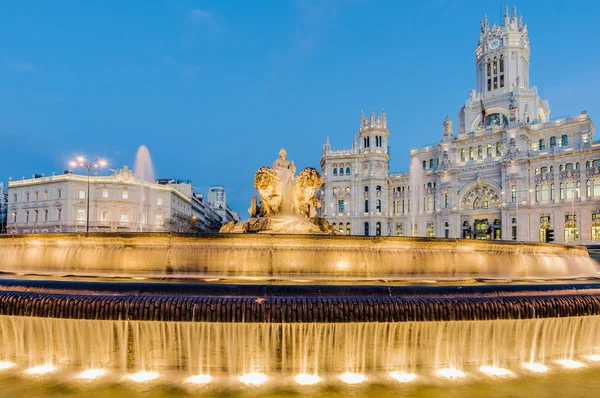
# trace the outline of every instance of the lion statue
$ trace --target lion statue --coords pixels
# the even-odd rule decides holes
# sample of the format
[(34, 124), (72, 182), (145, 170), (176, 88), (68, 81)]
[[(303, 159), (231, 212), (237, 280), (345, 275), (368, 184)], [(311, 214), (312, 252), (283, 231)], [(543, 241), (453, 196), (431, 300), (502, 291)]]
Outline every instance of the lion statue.
[(314, 197), (316, 190), (325, 182), (316, 169), (309, 167), (307, 167), (300, 172), (293, 182), (292, 205), (293, 213), (307, 216), (308, 212), (308, 206), (311, 205), (317, 207), (315, 202), (319, 202)]
[(256, 173), (254, 179), (254, 185), (258, 192), (259, 192), (261, 213), (262, 216), (269, 216), (275, 214), (279, 208), (282, 200), (282, 192), (280, 178), (277, 172), (271, 168), (263, 165)]

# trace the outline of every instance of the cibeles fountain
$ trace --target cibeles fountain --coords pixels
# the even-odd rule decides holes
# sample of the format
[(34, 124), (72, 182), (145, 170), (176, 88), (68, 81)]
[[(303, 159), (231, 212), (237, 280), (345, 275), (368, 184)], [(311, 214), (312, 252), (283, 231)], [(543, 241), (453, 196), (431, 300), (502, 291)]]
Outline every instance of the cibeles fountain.
[(316, 169), (306, 168), (296, 175), (295, 166), (282, 151), (272, 167), (259, 168), (254, 180), (260, 199), (252, 199), (249, 220), (223, 227), (223, 233), (192, 235), (162, 234), (77, 234), (9, 236), (0, 237), (0, 342), (0, 385), (50, 388), (53, 379), (78, 391), (83, 380), (99, 391), (121, 389), (135, 395), (141, 384), (159, 389), (173, 384), (204, 393), (264, 394), (271, 389), (280, 393), (317, 395), (350, 388), (375, 394), (382, 389), (405, 389), (425, 383), (438, 390), (457, 385), (455, 378), (502, 386), (517, 386), (510, 394), (518, 397), (518, 378), (547, 373), (558, 380), (566, 374), (578, 378), (575, 368), (591, 368), (600, 362), (600, 288), (597, 263), (591, 260), (585, 248), (565, 245), (447, 239), (346, 236), (337, 235), (314, 213), (319, 204), (314, 195), (323, 182)]
[(275, 160), (272, 168), (265, 166), (261, 167), (255, 174), (254, 185), (260, 196), (260, 207), (254, 195), (249, 210), (251, 218), (241, 223), (231, 222), (223, 226), (219, 232), (226, 233), (255, 233), (320, 234), (333, 234), (337, 232), (324, 220), (316, 217), (316, 209), (320, 207), (320, 202), (315, 196), (316, 191), (322, 186), (323, 180), (316, 169), (308, 167), (295, 176), (296, 168), (294, 162), (286, 159), (287, 151), (282, 148), (279, 153), (279, 159)]

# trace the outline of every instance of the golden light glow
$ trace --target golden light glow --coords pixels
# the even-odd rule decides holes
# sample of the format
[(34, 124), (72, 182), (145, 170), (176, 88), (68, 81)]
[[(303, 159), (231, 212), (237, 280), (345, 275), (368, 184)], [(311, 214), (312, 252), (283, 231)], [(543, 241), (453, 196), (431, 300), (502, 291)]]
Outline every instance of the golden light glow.
[(348, 384), (359, 384), (364, 382), (367, 381), (367, 377), (364, 375), (359, 373), (345, 372), (338, 377), (344, 382)]
[(56, 367), (55, 367), (51, 365), (40, 365), (28, 369), (24, 372), (31, 375), (41, 375), (45, 374), (50, 373), (56, 370)]
[(480, 366), (480, 371), (490, 376), (503, 377), (512, 375), (512, 372), (507, 369), (493, 366)]
[(318, 383), (323, 380), (322, 379), (316, 375), (307, 373), (303, 373), (296, 375), (294, 378), (295, 382), (301, 385), (313, 385)]
[(76, 161), (83, 162), (85, 161), (85, 158), (82, 156), (78, 156), (76, 159), (78, 160)]
[(239, 377), (238, 378), (239, 381), (245, 384), (250, 385), (260, 385), (264, 383), (268, 380), (268, 378), (264, 373), (260, 373), (252, 372), (250, 373), (246, 373)]
[(79, 379), (92, 380), (102, 377), (106, 375), (106, 370), (104, 369), (99, 368), (95, 369), (88, 369), (83, 371), (77, 375), (78, 380)]
[(452, 368), (445, 368), (437, 370), (436, 374), (440, 377), (442, 377), (448, 379), (456, 379), (465, 377), (465, 373), (462, 371), (458, 369)]
[(212, 381), (212, 377), (210, 375), (206, 374), (199, 374), (197, 375), (191, 376), (186, 379), (186, 382), (193, 384), (200, 385), (209, 383)]
[(0, 370), (4, 370), (9, 369), (15, 366), (16, 365), (12, 362), (8, 361), (0, 361)]
[(389, 376), (399, 382), (405, 383), (414, 381), (417, 377), (417, 375), (416, 374), (399, 371), (393, 371), (389, 373)]
[(155, 372), (144, 371), (140, 371), (127, 376), (128, 379), (132, 381), (140, 383), (147, 382), (154, 380), (159, 377), (159, 373)]
[(568, 369), (576, 369), (584, 367), (585, 365), (581, 362), (569, 359), (566, 359), (562, 360), (557, 360), (556, 363), (557, 363)]
[(596, 362), (600, 362), (600, 355), (590, 355), (585, 357), (588, 361)]
[(524, 362), (523, 367), (532, 372), (537, 373), (543, 373), (548, 371), (549, 369), (548, 367), (540, 363), (536, 363), (532, 362), (530, 363), (525, 363)]

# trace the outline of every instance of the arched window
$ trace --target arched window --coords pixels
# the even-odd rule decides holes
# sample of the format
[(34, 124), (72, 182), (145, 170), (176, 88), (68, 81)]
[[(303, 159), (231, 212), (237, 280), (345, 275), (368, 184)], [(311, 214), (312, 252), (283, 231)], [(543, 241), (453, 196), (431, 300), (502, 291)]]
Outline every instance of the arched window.
[(344, 223), (339, 223), (339, 231), (342, 235), (343, 234), (345, 233), (344, 228)]
[(538, 175), (540, 174), (540, 169), (538, 168), (535, 169), (535, 174)]
[(444, 195), (444, 208), (448, 208), (449, 206), (449, 195), (450, 194), (446, 193)]
[(474, 158), (474, 151), (473, 147), (470, 147), (469, 150), (469, 160), (473, 160)]
[(333, 223), (331, 226), (333, 230), (337, 230), (336, 225), (336, 223)]
[(559, 167), (559, 171), (563, 172), (562, 171), (564, 170), (564, 166), (562, 163)]
[(580, 164), (578, 161), (575, 165), (575, 169), (578, 170), (580, 169)]
[(540, 187), (541, 186), (537, 185), (535, 187), (535, 201), (538, 202), (540, 201)]
[(486, 157), (492, 157), (492, 145), (488, 143), (487, 146), (487, 150)]
[(334, 168), (333, 171), (333, 175), (336, 176), (337, 176), (338, 172), (337, 168)]
[(364, 187), (364, 192), (369, 192), (369, 187), (367, 186)]
[[(488, 77), (491, 76), (491, 62), (489, 59), (487, 62), (487, 75)], [(489, 91), (489, 88), (488, 89)]]
[(541, 199), (542, 201), (546, 201), (550, 199), (550, 192), (548, 184), (542, 184), (540, 188), (541, 188)]
[(497, 142), (496, 145), (496, 156), (502, 156), (502, 146), (501, 142)]
[(550, 138), (550, 148), (552, 148), (556, 146), (556, 137), (554, 136)]
[(339, 169), (339, 173), (340, 175), (344, 175), (344, 168), (343, 167)]
[(498, 73), (498, 70), (497, 59), (498, 58), (494, 57), (493, 64), (493, 73), (496, 74)]
[(369, 212), (369, 200), (367, 199), (364, 204), (365, 206), (365, 208), (364, 212), (367, 213)]
[(351, 225), (352, 224), (348, 223), (346, 225), (346, 235), (350, 235), (351, 233)]
[(381, 236), (381, 222), (377, 222), (376, 225), (376, 236)]
[(539, 150), (545, 150), (545, 139), (540, 139), (539, 142)]
[(381, 200), (377, 199), (379, 200), (376, 200), (376, 210), (379, 214), (381, 211)]
[(346, 170), (346, 175), (350, 175), (351, 174), (351, 170), (350, 167), (347, 167)]
[(484, 146), (480, 145), (478, 147), (478, 159), (482, 159), (483, 157), (483, 147)]
[(460, 153), (461, 155), (460, 154), (461, 158), (461, 162), (462, 161), (464, 162), (466, 159), (465, 154), (465, 150), (466, 149), (462, 148)]
[(568, 170), (573, 170), (574, 168), (574, 167), (573, 163), (568, 163), (565, 165), (565, 169)]
[(511, 188), (511, 198), (513, 203), (516, 202), (517, 202), (517, 189), (515, 185), (514, 184)]
[(378, 185), (376, 187), (376, 192), (381, 192), (381, 187), (382, 186)]
[(568, 146), (568, 136), (566, 135), (562, 135), (561, 140), (561, 145), (564, 146)]
[(508, 126), (508, 119), (505, 115), (498, 113), (492, 113), (494, 114), (487, 115), (485, 119), (485, 125), (486, 127), (491, 126), (504, 126), (504, 127)]
[(370, 223), (366, 222), (364, 224), (364, 234), (365, 236), (369, 236), (370, 235), (369, 228), (369, 224)]
[(592, 237), (592, 241), (599, 241), (600, 239), (600, 213), (593, 213), (592, 216), (592, 229), (591, 233)]

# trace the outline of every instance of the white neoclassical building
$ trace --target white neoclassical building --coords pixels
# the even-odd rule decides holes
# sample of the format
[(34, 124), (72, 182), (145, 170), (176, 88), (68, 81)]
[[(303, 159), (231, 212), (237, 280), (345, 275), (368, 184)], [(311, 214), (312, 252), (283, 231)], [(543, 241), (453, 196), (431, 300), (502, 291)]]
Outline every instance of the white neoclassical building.
[[(183, 192), (187, 186), (170, 181), (163, 183), (153, 183), (136, 179), (132, 171), (126, 166), (109, 176), (89, 176), (89, 232), (159, 232), (165, 230), (165, 224), (168, 220), (176, 218), (189, 219), (196, 217), (201, 218), (200, 225), (212, 229), (218, 229), (221, 223), (218, 214), (209, 206), (204, 206), (204, 199), (193, 193), (193, 188), (189, 185), (189, 192)], [(68, 173), (63, 175), (39, 176), (29, 179), (11, 180), (8, 185), (7, 233), (40, 233), (85, 232), (87, 217), (88, 195), (88, 176)]]
[(385, 111), (378, 116), (373, 112), (367, 117), (361, 114), (359, 130), (350, 149), (332, 150), (328, 139), (323, 148), (321, 166), (325, 182), (322, 197), (321, 215), (346, 234), (371, 235), (418, 236), (535, 241), (547, 241), (551, 233), (557, 243), (591, 244), (600, 242), (600, 142), (593, 140), (594, 125), (585, 111), (576, 116), (552, 120), (548, 102), (539, 97), (537, 88), (530, 86), (529, 71), (530, 51), (527, 25), (516, 14), (516, 9), (511, 16), (507, 8), (502, 25), (489, 24), (486, 17), (482, 20), (479, 41), (475, 50), (477, 90), (472, 90), (458, 114), (458, 131), (454, 131), (451, 120), (447, 117), (443, 124), (441, 140), (436, 145), (410, 150), (411, 172), (389, 173), (388, 132)]

